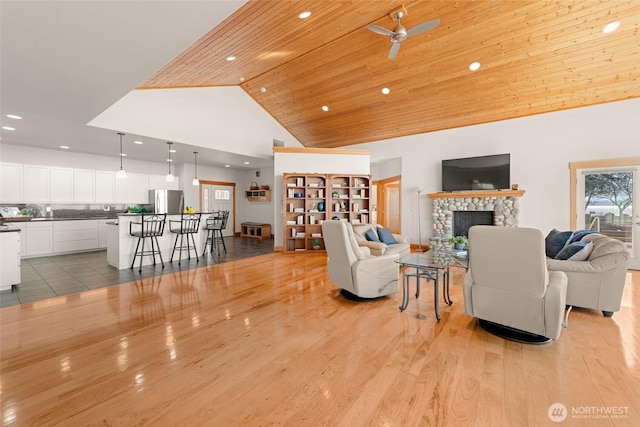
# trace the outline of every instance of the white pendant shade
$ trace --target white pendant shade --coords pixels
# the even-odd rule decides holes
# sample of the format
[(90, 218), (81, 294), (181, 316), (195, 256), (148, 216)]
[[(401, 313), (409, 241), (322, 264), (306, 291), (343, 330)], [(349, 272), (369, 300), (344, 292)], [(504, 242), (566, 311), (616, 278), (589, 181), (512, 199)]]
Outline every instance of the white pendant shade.
[(126, 179), (127, 175), (125, 170), (124, 169), (120, 169), (116, 174), (116, 177), (119, 179)]
[(174, 182), (175, 178), (173, 177), (175, 176), (170, 173), (166, 175), (166, 182)]

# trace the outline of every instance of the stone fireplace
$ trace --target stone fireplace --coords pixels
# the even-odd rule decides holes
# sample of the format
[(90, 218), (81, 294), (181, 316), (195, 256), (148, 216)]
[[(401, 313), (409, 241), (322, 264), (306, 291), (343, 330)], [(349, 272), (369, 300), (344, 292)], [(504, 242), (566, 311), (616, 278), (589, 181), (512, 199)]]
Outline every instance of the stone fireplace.
[(432, 201), (433, 234), (429, 243), (432, 248), (450, 248), (449, 237), (456, 235), (466, 235), (470, 226), (480, 224), (507, 227), (517, 227), (519, 219), (519, 198), (523, 196), (525, 190), (515, 190), (513, 191), (479, 191), (448, 193), (435, 193), (427, 195)]

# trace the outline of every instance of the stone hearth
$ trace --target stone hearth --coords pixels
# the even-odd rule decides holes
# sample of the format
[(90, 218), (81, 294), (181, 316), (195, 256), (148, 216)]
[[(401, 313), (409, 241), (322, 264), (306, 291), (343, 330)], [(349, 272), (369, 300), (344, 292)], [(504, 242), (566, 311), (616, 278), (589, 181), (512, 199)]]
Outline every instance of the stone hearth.
[(433, 235), (429, 243), (432, 248), (449, 248), (453, 246), (447, 241), (453, 234), (454, 215), (458, 211), (493, 211), (493, 226), (517, 227), (519, 219), (519, 199), (524, 193), (523, 189), (516, 191), (485, 191), (471, 192), (437, 193), (427, 195), (432, 201)]

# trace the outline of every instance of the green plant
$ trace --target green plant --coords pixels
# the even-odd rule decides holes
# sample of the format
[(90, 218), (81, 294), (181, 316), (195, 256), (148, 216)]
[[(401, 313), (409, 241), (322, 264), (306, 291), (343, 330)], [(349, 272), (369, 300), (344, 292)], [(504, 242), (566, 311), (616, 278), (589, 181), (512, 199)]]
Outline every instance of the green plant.
[(456, 237), (452, 237), (449, 239), (449, 243), (456, 244), (465, 244), (469, 241), (468, 240), (466, 236), (454, 236)]
[(319, 248), (321, 244), (321, 239), (319, 238), (315, 238), (311, 240), (312, 247), (316, 248), (317, 247)]

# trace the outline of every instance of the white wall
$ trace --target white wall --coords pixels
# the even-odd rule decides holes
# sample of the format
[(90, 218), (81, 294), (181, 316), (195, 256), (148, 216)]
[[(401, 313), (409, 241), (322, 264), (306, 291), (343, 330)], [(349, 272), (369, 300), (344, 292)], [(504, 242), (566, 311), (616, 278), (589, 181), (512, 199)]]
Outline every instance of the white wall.
[(569, 162), (640, 156), (640, 98), (624, 101), (504, 121), (356, 145), (349, 148), (370, 149), (373, 163), (402, 157), (402, 232), (410, 237), (412, 242), (417, 242), (416, 200), (415, 189), (419, 186), (425, 186), (424, 196), (420, 200), (423, 240), (432, 235), (431, 203), (426, 194), (441, 191), (441, 163), (443, 159), (504, 153), (511, 153), (511, 182), (519, 184), (519, 189), (527, 191), (521, 201), (520, 226), (537, 228), (546, 233), (552, 228), (569, 229), (570, 220), (569, 215), (570, 203)]
[(372, 179), (376, 181), (401, 175), (402, 173), (402, 158), (395, 158), (391, 159), (387, 159), (380, 161), (371, 163), (371, 169)]
[(327, 154), (305, 153), (288, 153), (274, 152), (274, 184), (272, 193), (274, 204), (274, 226), (271, 231), (274, 235), (274, 246), (283, 246), (283, 173), (297, 173), (310, 174), (314, 173), (325, 174), (370, 174), (370, 156), (366, 154)]

